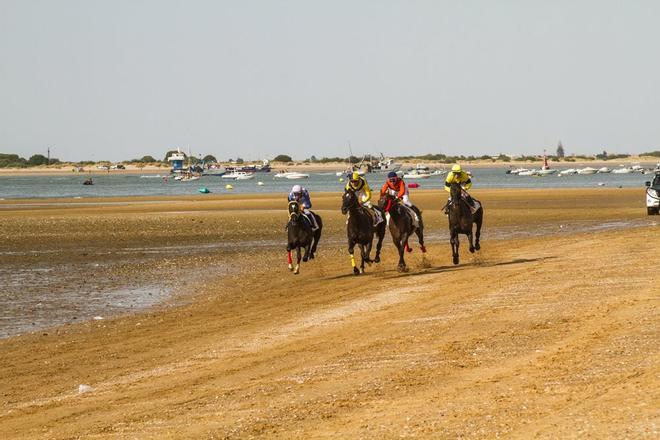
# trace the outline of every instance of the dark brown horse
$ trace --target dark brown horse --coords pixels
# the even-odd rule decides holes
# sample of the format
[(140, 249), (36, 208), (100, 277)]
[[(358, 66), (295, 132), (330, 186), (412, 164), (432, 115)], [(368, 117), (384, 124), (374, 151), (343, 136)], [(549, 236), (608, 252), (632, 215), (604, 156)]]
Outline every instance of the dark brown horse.
[[(459, 183), (453, 182), (450, 187), (450, 200), (448, 203), (448, 219), (450, 235), (450, 242), (452, 247), (453, 263), (459, 265), (459, 256), (458, 252), (459, 246), (459, 234), (464, 234), (468, 236), (470, 246), (468, 250), (472, 253), (480, 249), (480, 233), (483, 220), (483, 206), (478, 207), (474, 215), (468, 203), (463, 196), (463, 190)], [(473, 224), (476, 224), (475, 242), (473, 245)]]
[[(309, 259), (313, 259), (320, 239), (322, 228), (322, 222), (321, 217), (314, 213), (310, 214), (315, 216), (318, 225), (318, 229), (314, 231), (310, 222), (301, 211), (299, 203), (295, 201), (290, 201), (288, 205), (289, 220), (286, 226), (286, 230), (288, 235), (287, 242), (287, 250), (288, 268), (294, 272), (294, 274), (298, 274), (301, 258), (301, 249), (305, 250), (304, 256), (302, 256), (302, 261), (305, 262)], [(297, 260), (294, 268), (291, 253), (295, 248), (297, 255)]]
[[(376, 254), (373, 262), (379, 263), (382, 243), (385, 233), (385, 221), (381, 221), (377, 226), (374, 226), (374, 221), (371, 215), (359, 203), (357, 194), (352, 189), (346, 189), (342, 197), (342, 204), (341, 211), (344, 215), (348, 214), (347, 227), (348, 250), (350, 255), (354, 274), (357, 275), (364, 272), (364, 268), (365, 262), (371, 264), (370, 253), (372, 248), (374, 235), (376, 235), (378, 240), (376, 246)], [(360, 270), (356, 266), (354, 252), (355, 245), (358, 245), (361, 255), (361, 259)]]
[[(389, 229), (394, 243), (399, 253), (399, 260), (397, 270), (404, 273), (408, 270), (404, 259), (404, 251), (412, 252), (412, 248), (408, 243), (409, 238), (414, 232), (418, 237), (420, 247), (422, 252), (427, 252), (424, 244), (423, 231), (424, 227), (420, 209), (414, 207), (408, 208), (393, 195), (385, 194), (379, 201), (379, 205), (390, 216), (389, 223)], [(410, 210), (412, 209), (418, 217), (418, 221), (416, 225)]]

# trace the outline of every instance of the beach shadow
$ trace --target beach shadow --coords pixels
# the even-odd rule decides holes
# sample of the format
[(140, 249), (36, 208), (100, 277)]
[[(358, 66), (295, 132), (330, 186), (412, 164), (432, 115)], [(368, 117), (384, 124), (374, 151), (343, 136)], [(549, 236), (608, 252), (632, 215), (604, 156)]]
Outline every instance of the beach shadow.
[(383, 272), (379, 272), (379, 278), (386, 279), (393, 279), (405, 277), (409, 277), (431, 275), (442, 273), (448, 273), (478, 267), (493, 267), (528, 263), (556, 259), (556, 257), (552, 256), (550, 257), (543, 257), (528, 259), (516, 259), (508, 261), (487, 263), (481, 262), (476, 262), (462, 263), (458, 265), (450, 265), (438, 266), (422, 269), (412, 269), (408, 272), (402, 273), (398, 272), (394, 269)]

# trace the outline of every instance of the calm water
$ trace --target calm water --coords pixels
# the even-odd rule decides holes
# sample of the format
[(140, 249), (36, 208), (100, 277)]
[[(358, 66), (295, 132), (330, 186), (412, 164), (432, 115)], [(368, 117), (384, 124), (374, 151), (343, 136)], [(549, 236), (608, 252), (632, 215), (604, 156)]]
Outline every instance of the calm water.
[[(0, 199), (31, 198), (78, 197), (82, 198), (97, 197), (171, 195), (199, 194), (198, 190), (203, 187), (207, 188), (213, 193), (287, 193), (293, 184), (300, 183), (312, 191), (338, 191), (343, 187), (335, 173), (310, 173), (310, 179), (294, 180), (274, 178), (274, 173), (257, 173), (255, 179), (244, 181), (227, 181), (219, 177), (205, 176), (199, 180), (191, 182), (179, 182), (172, 179), (165, 180), (157, 175), (143, 175), (92, 174), (95, 184), (91, 186), (85, 186), (81, 183), (90, 175), (80, 174), (45, 176), (0, 176)], [(605, 174), (539, 177), (507, 175), (504, 168), (479, 168), (473, 170), (474, 189), (486, 188), (571, 188), (607, 186), (608, 187), (642, 187), (645, 181), (651, 180), (651, 176), (638, 173), (626, 174)], [(434, 176), (427, 179), (407, 180), (408, 183), (416, 181), (424, 189), (443, 188), (444, 176)], [(379, 174), (370, 174), (367, 178), (371, 186), (377, 188), (384, 183), (385, 175)], [(233, 185), (233, 190), (224, 189), (227, 183)]]

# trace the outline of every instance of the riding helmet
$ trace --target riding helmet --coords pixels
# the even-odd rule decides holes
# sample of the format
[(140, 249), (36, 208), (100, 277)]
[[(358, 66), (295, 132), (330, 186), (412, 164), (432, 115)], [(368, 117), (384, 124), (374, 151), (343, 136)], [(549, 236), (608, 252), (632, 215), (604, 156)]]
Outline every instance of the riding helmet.
[(462, 171), (462, 169), (460, 165), (459, 164), (455, 164), (452, 168), (451, 172), (452, 171), (454, 173), (461, 173)]
[(301, 185), (294, 185), (292, 188), (292, 193), (300, 193), (302, 192), (302, 188)]
[(352, 173), (351, 180), (355, 181), (359, 180), (360, 176), (358, 171), (355, 171)]
[(393, 178), (397, 178), (398, 176), (396, 172), (392, 171), (390, 172), (389, 172), (387, 176), (389, 178), (387, 179)]

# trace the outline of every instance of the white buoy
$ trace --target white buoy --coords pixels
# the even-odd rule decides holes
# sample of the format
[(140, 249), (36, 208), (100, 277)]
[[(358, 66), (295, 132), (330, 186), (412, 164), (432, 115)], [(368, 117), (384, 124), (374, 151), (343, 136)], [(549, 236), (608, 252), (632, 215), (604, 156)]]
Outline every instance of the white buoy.
[(230, 184), (228, 184), (224, 187), (228, 190), (234, 189), (232, 188), (234, 187)]
[(340, 178), (339, 181), (340, 182), (344, 182), (344, 178)]
[(261, 181), (258, 181), (257, 184), (258, 186), (262, 186), (265, 184)]

